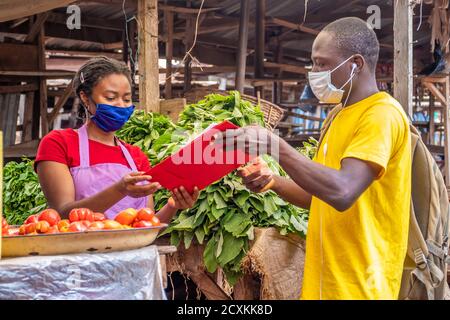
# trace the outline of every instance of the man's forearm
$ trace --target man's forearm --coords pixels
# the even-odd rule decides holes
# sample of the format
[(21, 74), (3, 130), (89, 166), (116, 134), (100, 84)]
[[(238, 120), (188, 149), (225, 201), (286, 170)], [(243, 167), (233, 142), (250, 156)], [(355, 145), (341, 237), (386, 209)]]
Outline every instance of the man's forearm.
[(280, 138), (280, 164), (294, 182), (302, 189), (313, 196), (315, 196), (339, 210), (345, 210), (348, 204), (349, 196), (348, 184), (342, 180), (338, 170), (332, 169), (312, 161), (301, 155), (286, 142)]
[(311, 195), (303, 189), (291, 179), (286, 178), (278, 176), (273, 177), (274, 181), (275, 179), (275, 183), (272, 189), (275, 192), (283, 199), (288, 202), (294, 205), (302, 208), (309, 209), (311, 202)]

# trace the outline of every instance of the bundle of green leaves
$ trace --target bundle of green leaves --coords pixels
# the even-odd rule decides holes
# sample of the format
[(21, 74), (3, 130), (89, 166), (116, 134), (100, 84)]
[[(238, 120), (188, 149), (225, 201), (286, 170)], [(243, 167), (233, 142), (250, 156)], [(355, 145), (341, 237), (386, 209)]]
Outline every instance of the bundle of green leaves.
[(175, 126), (169, 118), (163, 115), (156, 113), (149, 113), (142, 110), (136, 110), (130, 119), (121, 129), (116, 132), (116, 136), (130, 144), (137, 146), (146, 153), (152, 163), (153, 164), (157, 163), (157, 156), (153, 143), (161, 137), (165, 132), (175, 128)]
[[(218, 266), (222, 267), (230, 284), (234, 285), (241, 274), (241, 262), (249, 248), (249, 241), (254, 238), (254, 227), (277, 227), (281, 234), (294, 233), (303, 237), (306, 236), (308, 211), (294, 206), (286, 202), (271, 191), (258, 194), (252, 193), (246, 189), (239, 177), (233, 172), (202, 191), (194, 207), (180, 212), (163, 234), (170, 234), (172, 243), (178, 246), (182, 241), (187, 249), (194, 239), (201, 244), (205, 243), (204, 260), (205, 265), (209, 272), (214, 272)], [(195, 104), (188, 105), (180, 115), (179, 121), (175, 126), (168, 129), (150, 144), (150, 149), (145, 150), (150, 156), (153, 165), (160, 162), (175, 152), (187, 143), (200, 132), (211, 124), (228, 120), (239, 126), (253, 124), (264, 125), (264, 116), (259, 107), (241, 99), (240, 94), (233, 90), (228, 96), (212, 94)], [(154, 196), (157, 211), (167, 203), (170, 194), (165, 190), (157, 192)], [(275, 174), (286, 176), (286, 174), (275, 160), (265, 155), (264, 159)], [(127, 136), (123, 140), (137, 145), (147, 137), (136, 138)], [(302, 151), (306, 156), (310, 156), (311, 147)], [(142, 132), (136, 128), (133, 132)]]
[(16, 162), (12, 161), (7, 163), (3, 169), (3, 214), (7, 221), (11, 225), (21, 225), (30, 215), (38, 213), (47, 207), (46, 199), (42, 191), (36, 174), (33, 167), (33, 161), (24, 157), (21, 162)]

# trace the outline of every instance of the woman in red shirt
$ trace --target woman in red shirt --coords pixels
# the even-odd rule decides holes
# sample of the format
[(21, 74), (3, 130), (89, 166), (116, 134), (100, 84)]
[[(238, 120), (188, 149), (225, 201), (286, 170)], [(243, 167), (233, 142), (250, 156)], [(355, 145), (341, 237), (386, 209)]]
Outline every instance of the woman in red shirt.
[[(64, 216), (67, 216), (71, 209), (85, 207), (97, 212), (105, 212), (108, 219), (112, 219), (121, 211), (127, 208), (155, 207), (151, 195), (161, 187), (158, 183), (151, 183), (151, 177), (145, 174), (151, 167), (145, 154), (137, 147), (124, 143), (115, 137), (114, 132), (122, 127), (130, 117), (134, 109), (131, 99), (131, 76), (128, 68), (124, 63), (105, 57), (97, 57), (86, 62), (77, 73), (73, 82), (74, 89), (88, 115), (86, 123), (78, 130), (69, 129), (52, 131), (42, 139), (38, 149), (35, 165), (43, 191), (50, 207), (54, 208)], [(173, 190), (171, 199), (157, 214), (162, 222), (168, 223), (178, 210), (192, 207), (199, 196), (198, 188), (191, 196), (183, 187)]]

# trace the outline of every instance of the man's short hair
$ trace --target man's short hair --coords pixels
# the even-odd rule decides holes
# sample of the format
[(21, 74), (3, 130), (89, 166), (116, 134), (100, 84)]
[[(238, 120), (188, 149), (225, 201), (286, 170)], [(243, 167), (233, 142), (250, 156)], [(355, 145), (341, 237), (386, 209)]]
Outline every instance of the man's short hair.
[(345, 17), (337, 20), (329, 24), (322, 29), (323, 32), (331, 33), (336, 41), (336, 46), (346, 56), (350, 56), (353, 54), (359, 54), (363, 56), (367, 63), (370, 69), (374, 72), (377, 64), (379, 52), (379, 43), (376, 35), (372, 28), (371, 29), (364, 20), (354, 17)]

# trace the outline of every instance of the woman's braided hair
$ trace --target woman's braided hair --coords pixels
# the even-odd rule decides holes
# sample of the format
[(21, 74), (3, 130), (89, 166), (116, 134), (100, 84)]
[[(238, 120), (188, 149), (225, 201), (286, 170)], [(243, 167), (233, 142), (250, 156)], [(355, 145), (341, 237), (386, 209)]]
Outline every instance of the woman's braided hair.
[(94, 87), (104, 78), (112, 74), (121, 74), (127, 77), (128, 81), (132, 86), (131, 73), (127, 65), (120, 61), (104, 56), (99, 56), (90, 59), (84, 64), (81, 67), (77, 72), (73, 80), (73, 89), (80, 100), (80, 104), (79, 115), (82, 119), (86, 117), (84, 103), (81, 98), (80, 92), (82, 91), (89, 97), (91, 98)]
[(132, 84), (130, 71), (127, 65), (120, 61), (104, 56), (99, 56), (88, 60), (78, 71), (74, 78), (73, 87), (76, 94), (81, 100), (80, 93), (82, 90), (86, 95), (91, 96), (94, 87), (105, 77), (112, 74), (121, 74), (126, 76), (131, 85)]

